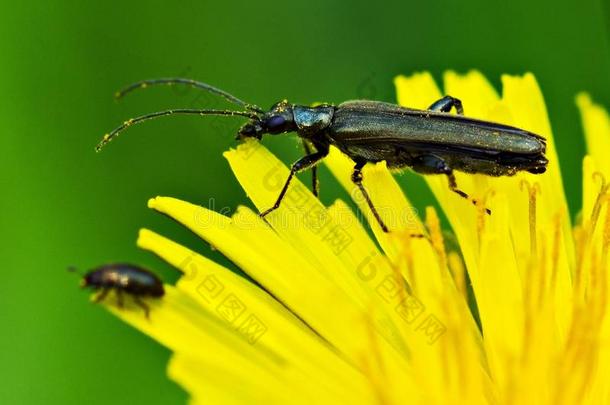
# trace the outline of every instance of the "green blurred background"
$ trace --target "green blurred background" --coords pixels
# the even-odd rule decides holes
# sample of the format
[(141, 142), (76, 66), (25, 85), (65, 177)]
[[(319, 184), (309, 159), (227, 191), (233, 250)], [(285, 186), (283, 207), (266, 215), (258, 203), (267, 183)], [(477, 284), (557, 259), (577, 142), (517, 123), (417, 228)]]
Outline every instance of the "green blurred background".
[[(138, 79), (180, 75), (207, 81), (264, 107), (284, 97), (300, 103), (366, 98), (394, 101), (393, 76), (428, 69), (438, 78), (444, 69), (479, 69), (498, 86), (500, 73), (534, 72), (543, 88), (556, 137), (572, 214), (580, 207), (580, 164), (584, 151), (579, 117), (573, 100), (576, 92), (587, 89), (597, 101), (610, 108), (609, 8), (606, 0), (560, 1), (533, 1), (337, 2), (325, 0), (254, 2), (128, 2), (3, 2), (0, 12), (1, 154), (0, 176), (2, 195), (0, 202), (2, 275), (0, 279), (0, 403), (183, 403), (187, 396), (164, 376), (169, 352), (87, 301), (87, 295), (78, 288), (78, 279), (64, 270), (69, 264), (84, 268), (115, 260), (133, 261), (155, 269), (168, 281), (176, 278), (175, 272), (155, 258), (135, 248), (137, 229), (146, 225), (231, 267), (226, 260), (179, 226), (145, 208), (148, 197), (165, 194), (219, 209), (249, 203), (220, 154), (231, 145), (239, 121), (180, 116), (135, 127), (99, 155), (92, 150), (101, 135), (130, 116), (170, 107), (223, 106), (221, 102), (192, 90), (161, 88), (138, 93), (118, 105), (111, 96), (120, 87)], [(400, 176), (418, 208), (430, 203), (430, 195), (417, 175)], [(301, 154), (292, 138), (265, 141), (287, 163)], [(326, 171), (322, 172), (322, 195), (327, 204), (342, 193)]]

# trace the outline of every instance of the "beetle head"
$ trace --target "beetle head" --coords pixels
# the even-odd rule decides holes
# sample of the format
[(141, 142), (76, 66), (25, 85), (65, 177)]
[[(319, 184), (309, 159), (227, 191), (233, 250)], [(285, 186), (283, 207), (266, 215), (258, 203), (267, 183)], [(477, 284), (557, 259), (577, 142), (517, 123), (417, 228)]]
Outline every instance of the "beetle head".
[(261, 139), (264, 134), (275, 135), (298, 130), (294, 120), (293, 109), (286, 99), (273, 105), (270, 110), (259, 117), (253, 119), (241, 127), (238, 133), (237, 139), (254, 138)]
[(80, 287), (82, 288), (89, 287), (91, 284), (91, 272), (89, 273), (84, 274), (80, 271), (74, 266), (69, 266), (67, 269), (68, 272), (70, 272), (78, 274), (81, 278)]
[(95, 270), (90, 271), (84, 275), (82, 279), (80, 284), (81, 288), (91, 288), (95, 289), (101, 287), (104, 283), (104, 272), (97, 269), (93, 269)]

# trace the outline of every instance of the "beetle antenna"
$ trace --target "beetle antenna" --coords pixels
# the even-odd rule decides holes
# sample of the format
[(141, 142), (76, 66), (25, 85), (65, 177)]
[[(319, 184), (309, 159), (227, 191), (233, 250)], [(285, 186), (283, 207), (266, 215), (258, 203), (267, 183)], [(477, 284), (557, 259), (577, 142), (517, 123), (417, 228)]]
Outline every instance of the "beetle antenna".
[(68, 266), (67, 269), (68, 272), (75, 273), (83, 277), (84, 277), (84, 274), (80, 271), (74, 266)]
[(145, 121), (165, 116), (177, 114), (192, 115), (198, 115), (202, 116), (207, 115), (215, 115), (238, 116), (246, 117), (252, 119), (257, 119), (259, 118), (257, 114), (253, 112), (245, 111), (221, 110), (209, 109), (171, 109), (169, 110), (160, 111), (133, 118), (128, 120), (110, 132), (104, 135), (102, 140), (98, 144), (95, 149), (98, 152), (108, 143), (126, 129), (131, 126)]
[(248, 110), (263, 112), (260, 108), (252, 104), (247, 103), (227, 92), (205, 83), (185, 78), (161, 78), (157, 79), (153, 79), (138, 81), (122, 89), (115, 93), (115, 98), (120, 99), (129, 93), (135, 90), (157, 85), (168, 85), (181, 84), (204, 90), (222, 97), (230, 102), (238, 105)]

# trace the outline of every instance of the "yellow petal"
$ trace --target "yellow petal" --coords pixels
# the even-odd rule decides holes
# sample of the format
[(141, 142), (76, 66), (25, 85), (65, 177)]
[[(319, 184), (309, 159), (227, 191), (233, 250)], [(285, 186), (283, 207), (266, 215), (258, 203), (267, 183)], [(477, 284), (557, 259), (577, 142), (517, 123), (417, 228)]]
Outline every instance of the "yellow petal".
[[(610, 396), (606, 375), (610, 372), (610, 322), (609, 311), (610, 196), (604, 180), (609, 176), (606, 159), (610, 121), (606, 112), (584, 95), (578, 97), (591, 155), (583, 160), (583, 216), (572, 235), (554, 144), (541, 93), (533, 75), (503, 76), (501, 98), (481, 73), (473, 71), (463, 75), (447, 71), (444, 76), (444, 93), (462, 99), (467, 116), (523, 127), (547, 138), (549, 169), (543, 176), (524, 173), (502, 178), (457, 174), (458, 186), (477, 200), (477, 207), (449, 190), (445, 176), (424, 176), (458, 236), (460, 254), (447, 248), (437, 212), (428, 206), (423, 224), (383, 163), (364, 167), (364, 185), (391, 233), (382, 232), (370, 209), (350, 179), (354, 162), (333, 148), (325, 162), (361, 210), (355, 213), (340, 199), (326, 209), (297, 178), (293, 180), (280, 207), (263, 220), (252, 210), (240, 206), (231, 218), (176, 199), (157, 196), (148, 206), (173, 218), (206, 240), (257, 282), (253, 283), (200, 255), (148, 230), (141, 230), (138, 244), (184, 272), (176, 287), (167, 286), (164, 298), (145, 300), (152, 310), (149, 320), (131, 301), (120, 311), (111, 297), (106, 304), (113, 313), (170, 348), (174, 353), (167, 373), (190, 392), (190, 403), (457, 403), (605, 403)], [(273, 205), (288, 175), (288, 168), (258, 143), (250, 141), (225, 154), (239, 182), (260, 211)], [(442, 95), (430, 73), (395, 78), (399, 103), (424, 110)], [(381, 249), (369, 237), (359, 213), (363, 212)], [(475, 321), (470, 304), (480, 320), (480, 329)], [(485, 215), (484, 206), (493, 209), (492, 216)], [(468, 289), (465, 267), (472, 287)], [(473, 291), (476, 303), (469, 303)]]
[(186, 274), (177, 282), (177, 288), (190, 296), (219, 320), (245, 338), (253, 345), (260, 346), (302, 370), (308, 375), (308, 379), (324, 386), (330, 381), (336, 382), (327, 388), (332, 391), (339, 390), (351, 395), (366, 396), (364, 376), (338, 356), (330, 347), (289, 311), (263, 290), (227, 269), (188, 249), (148, 230), (141, 230), (137, 244), (142, 248), (151, 251)]

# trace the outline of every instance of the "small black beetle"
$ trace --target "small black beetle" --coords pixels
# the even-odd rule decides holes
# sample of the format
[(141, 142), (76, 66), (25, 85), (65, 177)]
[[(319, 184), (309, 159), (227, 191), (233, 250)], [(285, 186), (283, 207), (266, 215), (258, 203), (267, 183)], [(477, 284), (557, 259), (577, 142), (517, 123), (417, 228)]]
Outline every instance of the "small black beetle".
[[(149, 307), (139, 298), (144, 297), (160, 297), (164, 295), (164, 289), (162, 281), (153, 273), (140, 267), (134, 265), (121, 263), (100, 266), (84, 274), (81, 283), (81, 287), (86, 288), (90, 288), (101, 291), (94, 299), (95, 302), (100, 302), (106, 297), (110, 290), (115, 290), (117, 295), (118, 307), (123, 308), (123, 292), (133, 297), (134, 302), (144, 310), (147, 319), (149, 315)], [(73, 268), (69, 268), (69, 271), (77, 271)]]
[[(136, 89), (161, 84), (184, 84), (216, 94), (241, 107), (246, 111), (199, 109), (175, 109), (157, 112), (128, 120), (105, 136), (96, 148), (97, 152), (123, 130), (136, 123), (166, 115), (180, 114), (240, 116), (251, 119), (238, 132), (237, 139), (252, 138), (261, 139), (264, 134), (276, 135), (295, 131), (303, 142), (307, 154), (292, 165), (290, 173), (274, 205), (259, 215), (263, 217), (278, 208), (294, 175), (307, 169), (313, 169), (313, 194), (318, 195), (318, 185), (315, 167), (329, 152), (330, 145), (334, 145), (355, 162), (352, 180), (362, 193), (383, 231), (388, 231), (362, 183), (362, 168), (369, 162), (386, 161), (389, 168), (409, 167), (421, 174), (442, 174), (447, 176), (450, 190), (467, 199), (471, 198), (457, 186), (453, 170), (494, 176), (513, 175), (521, 170), (536, 174), (544, 173), (548, 162), (545, 156), (546, 143), (544, 138), (528, 131), (506, 125), (463, 117), (462, 101), (448, 95), (432, 104), (428, 110), (417, 110), (383, 102), (360, 100), (344, 102), (337, 106), (325, 104), (314, 107), (292, 104), (284, 100), (273, 105), (269, 111), (247, 103), (224, 91), (204, 83), (182, 78), (164, 78), (134, 83), (116, 94), (117, 99)], [(454, 107), (458, 115), (449, 113)]]

